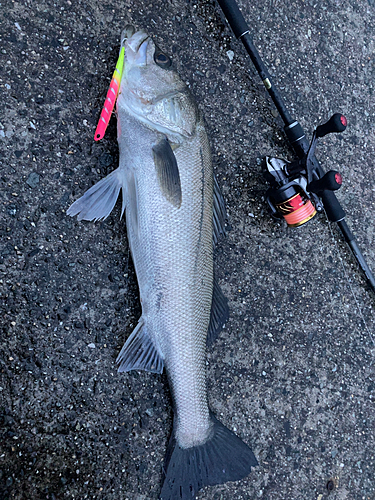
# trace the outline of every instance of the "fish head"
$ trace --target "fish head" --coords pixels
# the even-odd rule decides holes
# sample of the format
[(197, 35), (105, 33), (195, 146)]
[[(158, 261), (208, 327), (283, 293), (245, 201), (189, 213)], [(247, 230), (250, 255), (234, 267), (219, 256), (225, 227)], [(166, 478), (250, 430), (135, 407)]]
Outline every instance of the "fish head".
[(171, 58), (159, 48), (144, 30), (136, 31), (129, 25), (122, 33), (120, 46), (125, 48), (124, 69), (122, 75), (117, 103), (117, 112), (121, 114), (121, 108), (156, 130), (167, 134), (189, 137), (193, 135), (199, 114), (194, 101), (186, 85), (173, 68)]

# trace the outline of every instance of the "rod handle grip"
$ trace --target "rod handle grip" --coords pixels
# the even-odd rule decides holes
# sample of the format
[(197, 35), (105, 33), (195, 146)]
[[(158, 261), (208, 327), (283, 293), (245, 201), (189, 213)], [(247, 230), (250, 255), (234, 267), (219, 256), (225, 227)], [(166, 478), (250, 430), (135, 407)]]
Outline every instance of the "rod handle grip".
[(326, 212), (328, 217), (331, 222), (338, 222), (344, 219), (346, 214), (336, 197), (335, 193), (330, 190), (326, 190), (321, 193), (321, 198)]

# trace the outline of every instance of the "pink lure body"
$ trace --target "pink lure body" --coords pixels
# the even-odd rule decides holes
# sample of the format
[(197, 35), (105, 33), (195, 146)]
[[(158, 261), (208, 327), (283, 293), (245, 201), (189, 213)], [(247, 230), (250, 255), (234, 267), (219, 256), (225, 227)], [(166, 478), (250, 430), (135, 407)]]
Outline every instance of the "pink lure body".
[(107, 126), (111, 117), (118, 93), (121, 80), (124, 60), (124, 48), (122, 48), (120, 54), (119, 58), (116, 65), (109, 88), (99, 120), (95, 133), (94, 138), (95, 141), (99, 141), (104, 137)]

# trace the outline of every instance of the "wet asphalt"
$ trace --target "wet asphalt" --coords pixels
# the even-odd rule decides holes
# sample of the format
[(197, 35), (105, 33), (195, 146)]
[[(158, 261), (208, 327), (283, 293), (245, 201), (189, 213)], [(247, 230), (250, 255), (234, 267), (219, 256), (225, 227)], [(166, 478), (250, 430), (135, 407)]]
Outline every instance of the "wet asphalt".
[[(93, 135), (117, 57), (120, 32), (126, 23), (147, 29), (163, 49), (172, 55), (177, 69), (190, 86), (207, 123), (217, 178), (224, 194), (228, 213), (228, 233), (215, 252), (216, 274), (230, 305), (231, 317), (207, 356), (209, 402), (215, 415), (252, 447), (260, 465), (243, 481), (206, 488), (197, 495), (198, 500), (375, 500), (375, 389), (374, 296), (336, 227), (321, 214), (297, 230), (271, 218), (265, 200), (266, 186), (260, 160), (266, 155), (294, 158), (282, 130), (282, 123), (242, 47), (234, 38), (214, 1), (104, 1), (0, 0), (0, 100), (0, 183), (0, 278), (2, 327), (0, 349), (0, 499), (54, 499), (157, 500), (160, 489), (163, 460), (172, 425), (171, 402), (166, 377), (140, 372), (117, 374), (115, 358), (140, 316), (137, 286), (119, 206), (104, 223), (79, 223), (65, 215), (69, 204), (117, 165), (116, 120), (112, 120), (104, 140), (95, 144)], [(375, 168), (375, 93), (375, 5), (373, 0), (267, 0), (263, 2), (239, 2), (257, 45), (292, 114), (299, 119), (310, 138), (314, 127), (338, 111), (346, 115), (349, 127), (343, 134), (325, 136), (316, 153), (324, 168), (340, 170), (344, 180), (338, 197), (370, 267), (375, 270)]]

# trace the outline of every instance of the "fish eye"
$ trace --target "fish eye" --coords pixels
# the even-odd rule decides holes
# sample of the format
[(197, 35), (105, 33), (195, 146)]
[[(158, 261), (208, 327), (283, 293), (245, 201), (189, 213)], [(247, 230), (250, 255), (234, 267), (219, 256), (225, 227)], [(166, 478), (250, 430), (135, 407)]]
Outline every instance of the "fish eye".
[(170, 67), (172, 63), (171, 59), (167, 55), (160, 51), (155, 51), (154, 56), (154, 60), (157, 65), (165, 69)]

